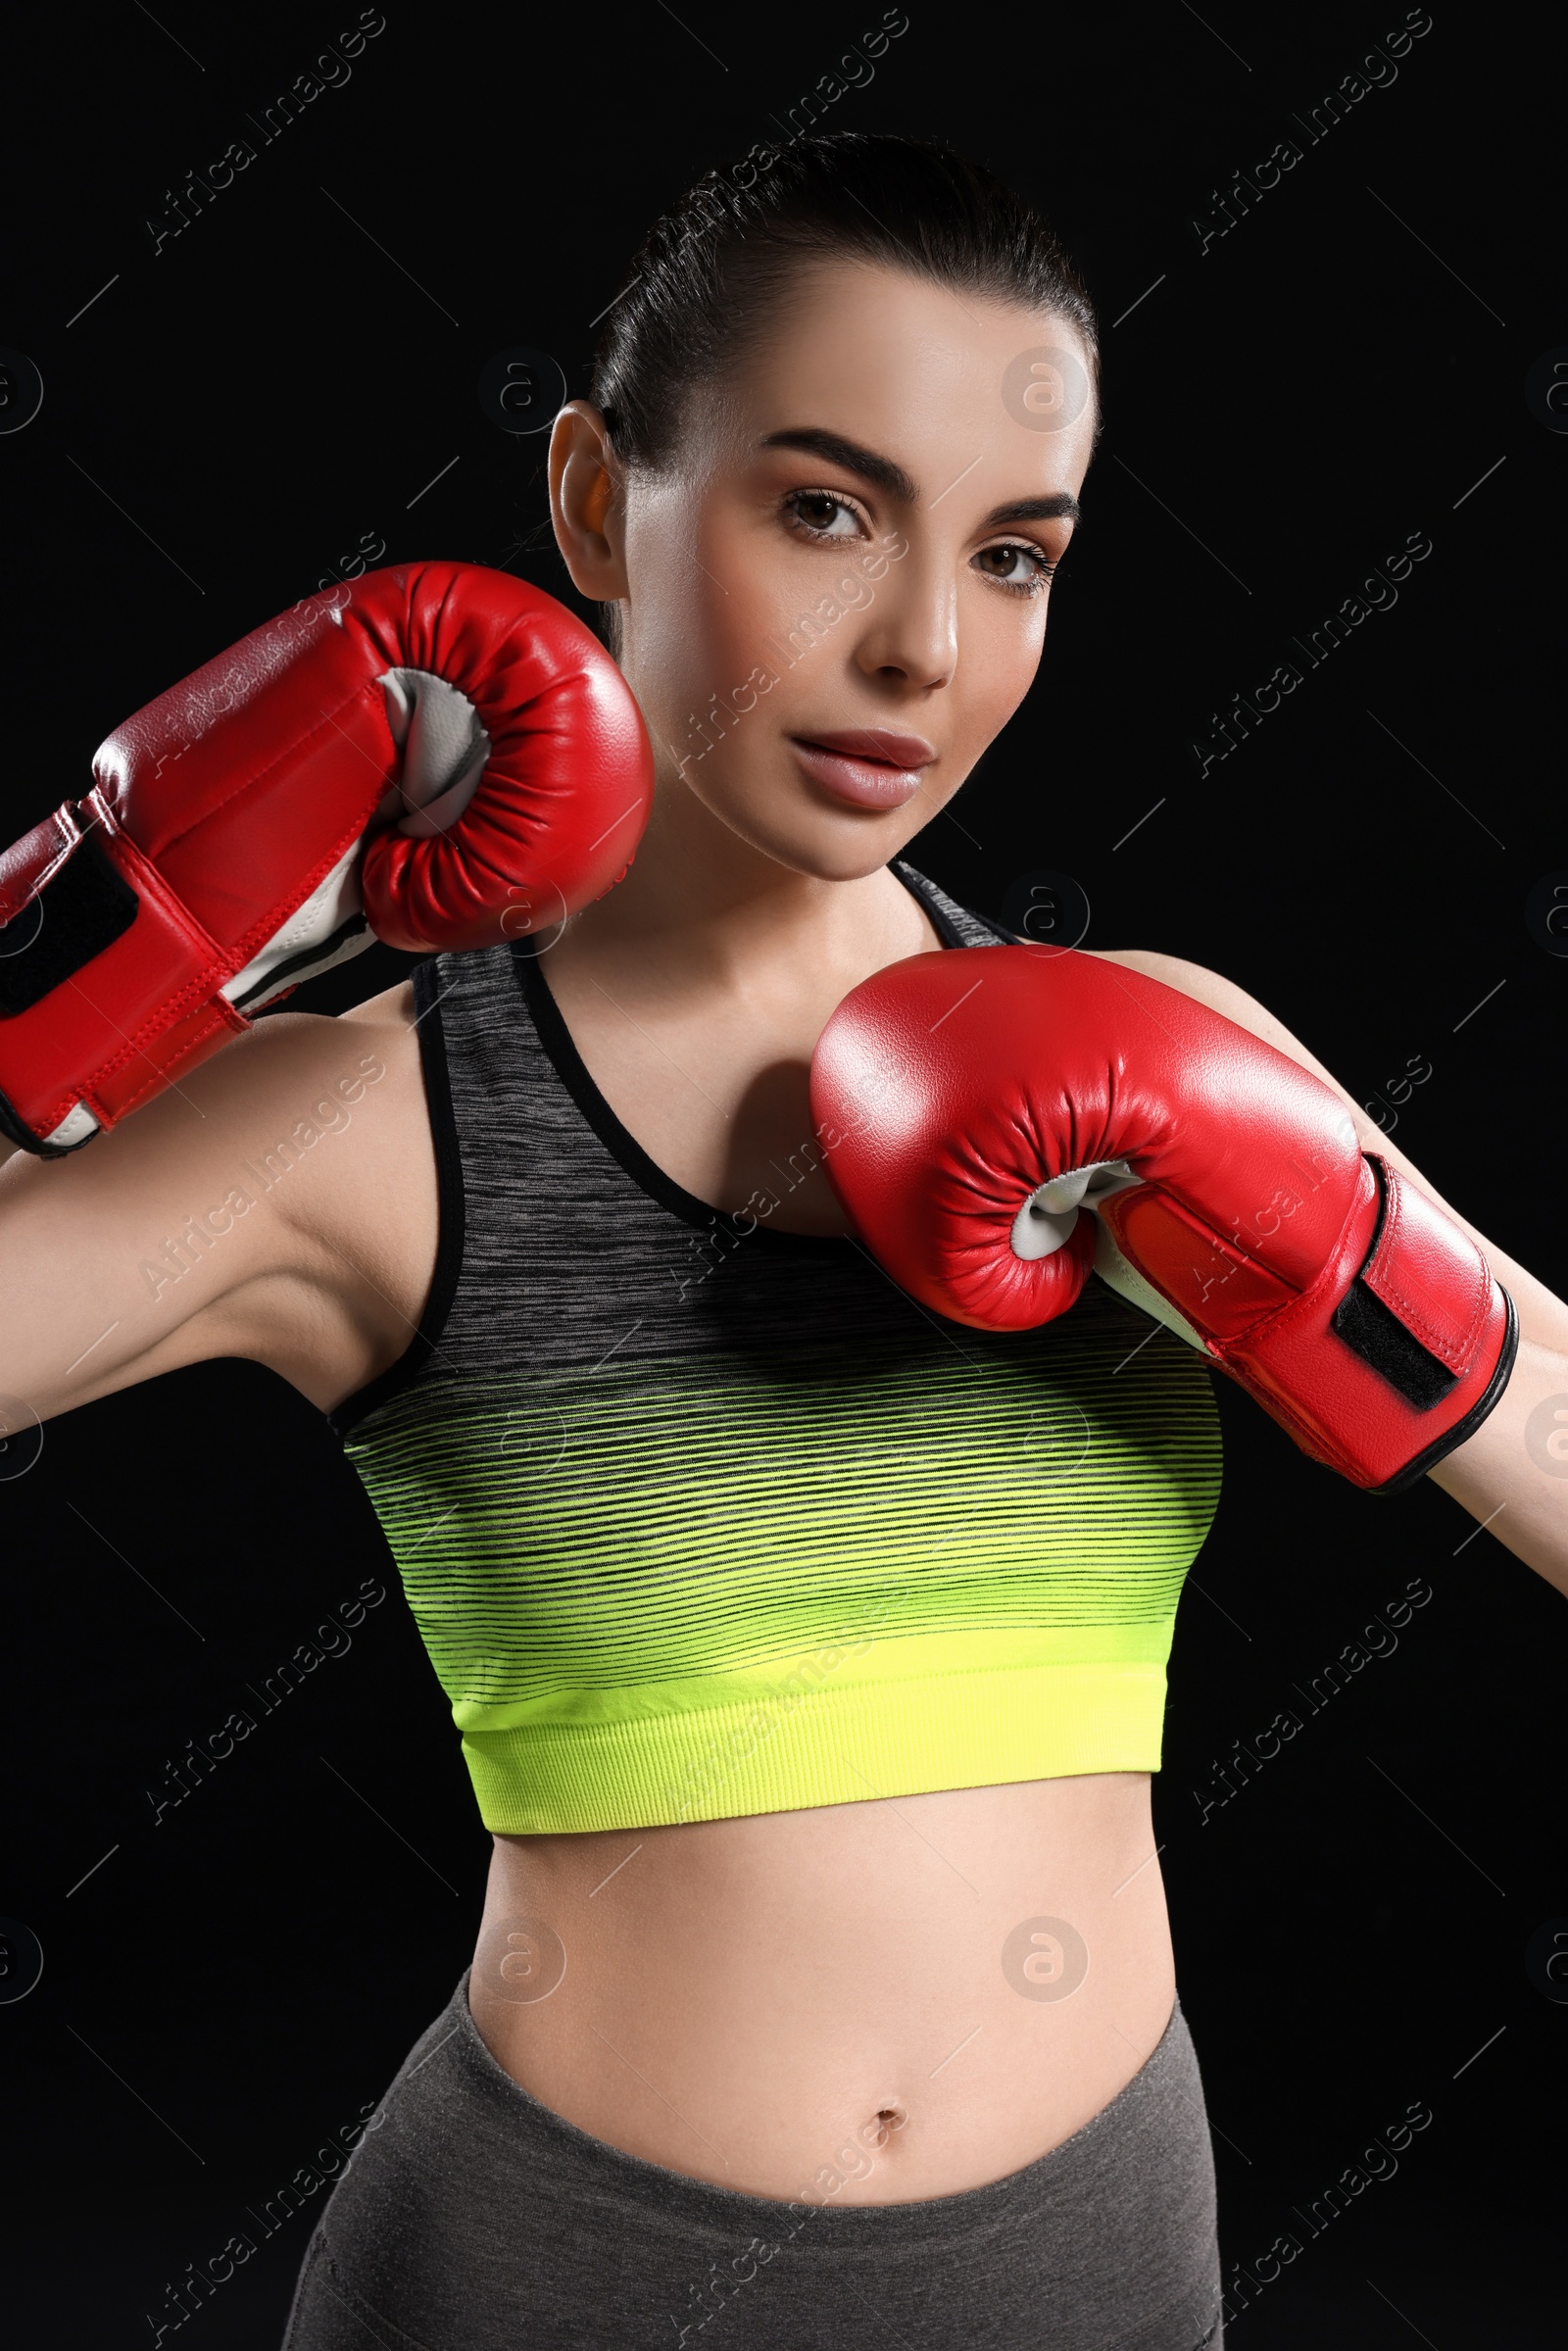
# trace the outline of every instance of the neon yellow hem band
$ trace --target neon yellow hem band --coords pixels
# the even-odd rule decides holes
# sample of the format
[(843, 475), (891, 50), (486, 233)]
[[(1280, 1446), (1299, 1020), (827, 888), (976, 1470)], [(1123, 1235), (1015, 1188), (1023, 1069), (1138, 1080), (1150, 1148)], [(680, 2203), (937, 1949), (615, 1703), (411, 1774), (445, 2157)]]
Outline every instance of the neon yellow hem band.
[[(620, 1719), (466, 1729), (463, 1744), (485, 1827), (497, 1834), (527, 1835), (609, 1830), (729, 1818), (963, 1788), (1106, 1772), (1158, 1770), (1166, 1683), (1162, 1656), (1140, 1662), (1046, 1663), (931, 1673), (785, 1691)], [(1169, 1645), (1163, 1627), (1149, 1647)]]

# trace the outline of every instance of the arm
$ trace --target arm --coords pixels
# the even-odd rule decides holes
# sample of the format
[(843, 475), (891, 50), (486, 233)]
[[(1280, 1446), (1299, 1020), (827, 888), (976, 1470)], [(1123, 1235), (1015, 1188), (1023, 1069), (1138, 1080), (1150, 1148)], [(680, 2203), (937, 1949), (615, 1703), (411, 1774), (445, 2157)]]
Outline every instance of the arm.
[(48, 1161), (19, 1151), (0, 1169), (0, 1388), (29, 1425), (190, 1362), (236, 1354), (266, 1363), (325, 1410), (388, 1366), (406, 1347), (432, 1278), (436, 1226), (434, 1163), (406, 985), (338, 1019), (277, 1012), (97, 1140), (93, 1150)]
[(1568, 1594), (1568, 1476), (1550, 1473), (1540, 1418), (1550, 1398), (1558, 1397), (1568, 1416), (1568, 1304), (1462, 1217), (1359, 1107), (1340, 1083), (1268, 1010), (1234, 983), (1190, 962), (1149, 951), (1121, 951), (1098, 958), (1148, 974), (1208, 1005), (1308, 1069), (1333, 1091), (1350, 1111), (1362, 1149), (1377, 1153), (1412, 1181), (1471, 1237), (1515, 1303), (1521, 1327), (1517, 1361), (1506, 1391), (1479, 1430), (1427, 1474), (1506, 1546), (1559, 1590)]

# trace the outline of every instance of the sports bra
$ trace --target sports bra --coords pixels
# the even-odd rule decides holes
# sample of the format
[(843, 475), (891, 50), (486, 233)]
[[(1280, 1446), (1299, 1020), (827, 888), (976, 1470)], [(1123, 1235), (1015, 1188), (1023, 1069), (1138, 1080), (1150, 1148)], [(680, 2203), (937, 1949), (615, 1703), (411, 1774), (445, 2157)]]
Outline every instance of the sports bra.
[[(1204, 1360), (1092, 1278), (1070, 1312), (1032, 1332), (992, 1335), (934, 1316), (895, 1287), (855, 1238), (800, 1236), (704, 1203), (662, 1173), (615, 1116), (587, 1071), (548, 988), (549, 957), (522, 940), (420, 963), (412, 975), (439, 1187), (438, 1263), (421, 1326), (401, 1360), (330, 1416), (384, 1530), (430, 1662), (450, 1702), (485, 1827), (506, 1834), (583, 1832), (742, 1816), (957, 1788), (1159, 1766), (1167, 1663), (1179, 1592), (1218, 1506), (1218, 1419)], [(1009, 940), (900, 859), (892, 867), (953, 950)], [(780, 1171), (780, 1193), (808, 1170), (799, 1153)]]

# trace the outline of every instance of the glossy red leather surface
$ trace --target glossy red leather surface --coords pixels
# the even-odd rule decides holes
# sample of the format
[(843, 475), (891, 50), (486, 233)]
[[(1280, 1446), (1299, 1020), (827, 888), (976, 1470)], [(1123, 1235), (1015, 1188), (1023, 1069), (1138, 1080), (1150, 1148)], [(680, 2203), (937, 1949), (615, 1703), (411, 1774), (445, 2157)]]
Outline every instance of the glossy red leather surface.
[(835, 1186), (856, 1223), (906, 1289), (955, 1319), (993, 1329), (1030, 1327), (1070, 1302), (1053, 1257), (1020, 1260), (1010, 1249), (1011, 1224), (1028, 1196), (1047, 1179), (1097, 1161), (1124, 1158), (1205, 1233), (1234, 1246), (1292, 1293), (1311, 1281), (1337, 1239), (1360, 1184), (1361, 1153), (1347, 1112), (1320, 1080), (1237, 1025), (1164, 984), (1083, 954), (1007, 946), (916, 955), (874, 975), (847, 998), (823, 1029), (812, 1064), (813, 1115), (844, 1130), (844, 1143), (826, 1153)]
[[(414, 953), (484, 947), (560, 919), (610, 889), (629, 864), (651, 805), (654, 760), (638, 708), (611, 658), (576, 617), (534, 586), (478, 565), (428, 562), (388, 567), (305, 602), (255, 631), (134, 714), (100, 746), (81, 818), (140, 897), (131, 927), (26, 1009), (0, 1019), (0, 1096), (34, 1144), (79, 1102), (105, 1128), (173, 1072), (249, 1025), (220, 995), (362, 839), (359, 882), (369, 928), (389, 945)], [(383, 807), (402, 770), (380, 680), (390, 668), (427, 671), (459, 689), (474, 707), (493, 746), (476, 790), (446, 831), (416, 838), (398, 831)], [(0, 857), (0, 920), (19, 919), (69, 852), (78, 830), (70, 804)]]
[[(824, 1029), (812, 1064), (812, 1107), (831, 1179), (866, 1245), (900, 1284), (939, 1313), (989, 1329), (1029, 1328), (1068, 1308), (1078, 1294), (1093, 1250), (1090, 1214), (1082, 1209), (1065, 1248), (1036, 1260), (1013, 1252), (1012, 1225), (1028, 1197), (1046, 1180), (1103, 1161), (1124, 1160), (1142, 1183), (1103, 1197), (1097, 1210), (1128, 1264), (1182, 1314), (1220, 1368), (1249, 1389), (1306, 1451), (1365, 1488), (1395, 1484), (1499, 1394), (1513, 1338), (1510, 1308), (1479, 1250), (1446, 1213), (1394, 1171), (1363, 1156), (1346, 1104), (1311, 1072), (1219, 1013), (1157, 981), (1079, 953), (1002, 947), (917, 956), (876, 974), (845, 1000)], [(1334, 1314), (1358, 1277), (1455, 1380), (1440, 1402), (1419, 1408), (1334, 1326)]]
[(1435, 1355), (1456, 1373), (1469, 1369), (1493, 1306), (1490, 1269), (1464, 1231), (1396, 1170), (1382, 1163), (1388, 1204), (1375, 1248), (1360, 1273), (1363, 1280)]

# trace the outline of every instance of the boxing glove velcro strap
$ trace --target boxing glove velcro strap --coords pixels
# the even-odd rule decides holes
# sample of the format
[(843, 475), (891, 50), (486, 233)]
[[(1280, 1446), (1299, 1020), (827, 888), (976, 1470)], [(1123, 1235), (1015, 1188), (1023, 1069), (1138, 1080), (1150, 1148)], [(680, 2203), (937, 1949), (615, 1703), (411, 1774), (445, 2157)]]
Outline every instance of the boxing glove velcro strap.
[(0, 926), (0, 1018), (14, 1017), (27, 1010), (120, 937), (135, 920), (139, 902), (136, 892), (104, 852), (92, 828), (83, 829), (75, 809), (69, 803), (17, 845), (6, 860)]
[(1358, 1275), (1334, 1314), (1331, 1326), (1352, 1350), (1417, 1410), (1432, 1410), (1452, 1391), (1458, 1377), (1438, 1360)]
[(1442, 1402), (1472, 1367), (1490, 1316), (1493, 1287), (1490, 1266), (1464, 1231), (1374, 1153), (1366, 1154), (1380, 1194), (1378, 1222), (1367, 1258), (1331, 1319), (1335, 1332), (1415, 1408), (1429, 1411)]

